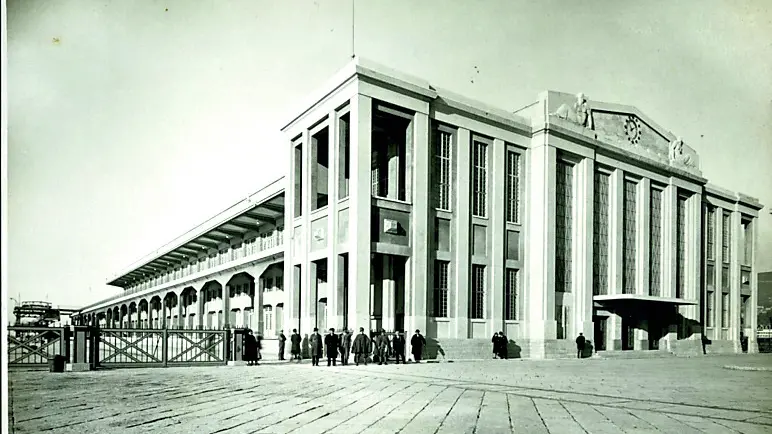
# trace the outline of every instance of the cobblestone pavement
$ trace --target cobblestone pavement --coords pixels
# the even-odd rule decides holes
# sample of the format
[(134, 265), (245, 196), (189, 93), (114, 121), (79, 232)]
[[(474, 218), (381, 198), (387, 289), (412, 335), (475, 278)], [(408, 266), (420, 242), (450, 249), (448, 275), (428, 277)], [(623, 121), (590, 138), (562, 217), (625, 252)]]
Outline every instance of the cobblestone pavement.
[(399, 433), (620, 433), (670, 432), (675, 433), (772, 433), (772, 376), (769, 371), (731, 370), (723, 366), (771, 367), (772, 355), (685, 358), (534, 361), (488, 361), (377, 366), (313, 367), (308, 364), (276, 364), (256, 366), (125, 369), (82, 373), (10, 372), (12, 432), (94, 433), (113, 432), (214, 433)]

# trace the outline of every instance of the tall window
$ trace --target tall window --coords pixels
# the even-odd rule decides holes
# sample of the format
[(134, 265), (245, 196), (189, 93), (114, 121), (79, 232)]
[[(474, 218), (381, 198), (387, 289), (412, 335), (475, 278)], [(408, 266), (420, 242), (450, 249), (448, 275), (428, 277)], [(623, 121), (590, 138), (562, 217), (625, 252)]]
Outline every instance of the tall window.
[(608, 236), (609, 202), (609, 175), (596, 172), (594, 175), (594, 205), (593, 234), (593, 295), (605, 295), (608, 291)]
[(302, 214), (302, 190), (303, 156), (303, 149), (302, 144), (297, 144), (294, 149), (294, 217), (300, 217)]
[(436, 205), (438, 209), (449, 211), (451, 201), (450, 197), (451, 191), (451, 153), (453, 136), (450, 132), (442, 130), (438, 130), (436, 134), (435, 149), (435, 171), (436, 181), (435, 185), (436, 191), (435, 195)]
[(272, 307), (270, 306), (264, 306), (263, 310), (264, 314), (264, 322), (263, 326), (264, 330), (273, 330), (273, 314)]
[(715, 303), (715, 291), (707, 291), (706, 310), (706, 327), (714, 327)]
[(573, 197), (573, 166), (566, 162), (558, 161), (556, 171), (556, 238), (555, 290), (559, 292), (570, 292), (572, 283), (572, 247), (572, 219)]
[(485, 315), (485, 291), (486, 285), (485, 266), (479, 265), (472, 265), (472, 306), (471, 319), (484, 319)]
[(677, 200), (677, 231), (676, 235), (677, 243), (677, 253), (676, 298), (683, 298), (685, 293), (685, 256), (686, 234), (685, 230), (686, 206), (686, 198), (679, 196)]
[(448, 317), (448, 284), (449, 262), (445, 261), (435, 261), (435, 268), (434, 279), (435, 283), (434, 288), (434, 317)]
[(715, 216), (716, 212), (715, 208), (709, 207), (707, 208), (706, 225), (706, 254), (708, 260), (715, 260)]
[(520, 155), (512, 151), (507, 151), (507, 211), (506, 216), (507, 222), (514, 223), (519, 223), (520, 209), (520, 204), (519, 200), (520, 192), (519, 193), (520, 185)]
[(340, 117), (338, 122), (339, 128), (339, 150), (338, 154), (339, 168), (338, 180), (339, 184), (339, 200), (349, 196), (350, 184), (350, 115), (347, 113)]
[(730, 221), (730, 213), (724, 213), (722, 223), (722, 263), (729, 263), (731, 250), (730, 246), (731, 242)]
[(743, 260), (741, 265), (748, 266), (752, 266), (752, 248), (753, 240), (752, 233), (751, 222), (747, 220), (742, 222), (743, 250)]
[(650, 216), (650, 247), (649, 256), (650, 268), (649, 273), (650, 283), (650, 287), (649, 291), (651, 296), (659, 296), (661, 293), (661, 262), (662, 228), (662, 214), (661, 210), (662, 200), (662, 191), (655, 189), (651, 189), (650, 200), (650, 205), (651, 209)]
[(636, 286), (636, 255), (637, 251), (636, 240), (636, 226), (637, 218), (636, 214), (637, 194), (637, 183), (633, 181), (624, 181), (624, 208), (623, 231), (623, 294), (635, 294)]
[(730, 301), (730, 294), (726, 293), (722, 293), (722, 305), (721, 328), (725, 328), (729, 327), (729, 323)]
[(472, 215), (479, 217), (486, 217), (486, 211), (487, 203), (486, 199), (487, 183), (487, 146), (484, 142), (474, 141), (473, 146), (473, 199), (473, 206)]
[(518, 270), (512, 269), (506, 269), (505, 292), (504, 296), (505, 300), (505, 320), (518, 320), (518, 302), (517, 304), (518, 296)]

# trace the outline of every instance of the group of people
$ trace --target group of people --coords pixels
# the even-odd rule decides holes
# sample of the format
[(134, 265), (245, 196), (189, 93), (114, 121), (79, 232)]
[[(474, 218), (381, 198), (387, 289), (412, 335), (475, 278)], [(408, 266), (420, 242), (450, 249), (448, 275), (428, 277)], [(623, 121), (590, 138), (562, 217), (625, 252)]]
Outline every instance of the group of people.
[[(339, 358), (342, 365), (348, 365), (352, 353), (356, 365), (372, 362), (381, 365), (388, 364), (389, 358), (394, 358), (396, 363), (406, 364), (406, 358), (407, 342), (403, 331), (399, 331), (391, 338), (382, 330), (374, 332), (372, 339), (366, 334), (364, 328), (359, 328), (359, 333), (355, 337), (352, 330), (346, 330), (338, 334), (333, 327), (324, 336), (320, 335), (318, 328), (314, 328), (313, 332), (308, 338), (309, 351), (313, 366), (319, 366), (320, 359), (327, 358), (327, 366), (336, 366)], [(420, 330), (416, 330), (410, 341), (412, 360), (419, 364), (426, 345), (426, 341)], [(290, 339), (290, 348), (291, 360), (299, 362), (302, 360), (302, 346), (303, 340), (297, 330), (293, 329)], [(279, 335), (279, 360), (284, 360), (286, 337), (282, 331)]]
[(508, 340), (507, 336), (502, 332), (504, 331), (495, 332), (492, 338), (493, 350), (493, 358), (504, 359), (508, 359)]

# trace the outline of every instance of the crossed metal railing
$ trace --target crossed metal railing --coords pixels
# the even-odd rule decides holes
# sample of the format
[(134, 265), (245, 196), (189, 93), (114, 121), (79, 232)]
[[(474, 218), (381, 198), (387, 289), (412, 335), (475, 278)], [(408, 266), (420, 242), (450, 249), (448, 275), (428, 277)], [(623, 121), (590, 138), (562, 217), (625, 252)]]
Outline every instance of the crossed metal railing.
[(104, 328), (81, 326), (72, 326), (60, 328), (9, 326), (8, 331), (8, 368), (47, 368), (49, 360), (62, 355), (68, 363), (89, 364), (91, 369), (99, 367), (155, 367), (201, 365), (223, 365), (228, 363), (230, 354), (240, 353), (240, 330), (197, 330), (118, 328)]

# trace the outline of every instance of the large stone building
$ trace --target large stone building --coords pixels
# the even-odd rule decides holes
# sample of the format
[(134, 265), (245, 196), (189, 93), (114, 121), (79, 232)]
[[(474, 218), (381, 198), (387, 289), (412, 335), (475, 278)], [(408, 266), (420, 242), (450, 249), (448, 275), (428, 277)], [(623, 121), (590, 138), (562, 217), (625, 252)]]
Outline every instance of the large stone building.
[(110, 279), (109, 284), (125, 288), (124, 294), (81, 309), (80, 321), (118, 327), (252, 327), (271, 339), (281, 329), (310, 333), (314, 327), (420, 330), (449, 357), (489, 352), (491, 334), (503, 330), (520, 356), (538, 358), (573, 354), (574, 339), (581, 331), (598, 350), (641, 350), (700, 351), (703, 334), (711, 341), (707, 351), (740, 352), (741, 333), (748, 337), (750, 351), (755, 351), (757, 276), (753, 266), (756, 255), (758, 200), (708, 184), (700, 171), (698, 153), (635, 107), (601, 102), (559, 92), (545, 91), (535, 102), (512, 114), (434, 87), (424, 81), (357, 58), (295, 113), (283, 128), (289, 164), (286, 176), (165, 246)]

